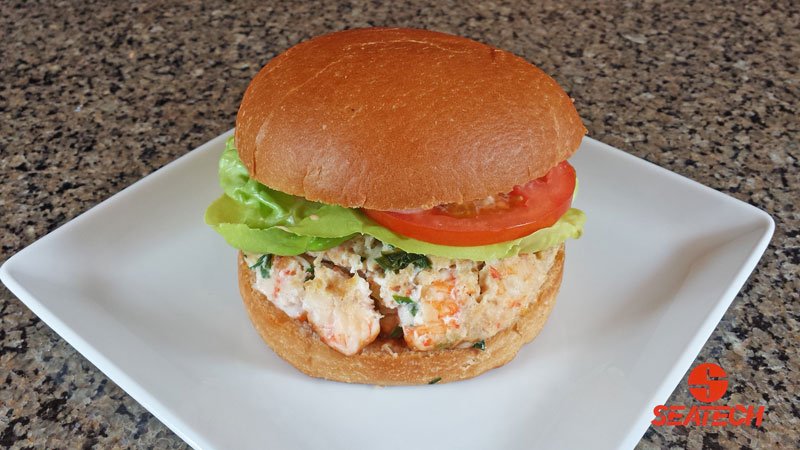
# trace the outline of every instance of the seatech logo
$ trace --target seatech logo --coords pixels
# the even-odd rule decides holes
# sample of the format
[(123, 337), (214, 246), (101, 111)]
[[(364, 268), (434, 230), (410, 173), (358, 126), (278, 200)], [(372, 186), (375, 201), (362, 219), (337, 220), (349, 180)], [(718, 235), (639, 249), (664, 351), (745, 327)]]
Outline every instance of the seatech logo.
[[(691, 424), (719, 426), (730, 425), (738, 426), (745, 425), (761, 425), (764, 412), (764, 406), (746, 406), (741, 405), (727, 406), (695, 405), (690, 407), (684, 406), (672, 406), (658, 405), (653, 410), (655, 417), (651, 422), (654, 426), (668, 425), (672, 426), (679, 425), (686, 426)], [(698, 366), (689, 374), (688, 382), (690, 392), (699, 402), (710, 403), (717, 401), (726, 393), (728, 385), (727, 375), (721, 367), (712, 363), (705, 363)]]

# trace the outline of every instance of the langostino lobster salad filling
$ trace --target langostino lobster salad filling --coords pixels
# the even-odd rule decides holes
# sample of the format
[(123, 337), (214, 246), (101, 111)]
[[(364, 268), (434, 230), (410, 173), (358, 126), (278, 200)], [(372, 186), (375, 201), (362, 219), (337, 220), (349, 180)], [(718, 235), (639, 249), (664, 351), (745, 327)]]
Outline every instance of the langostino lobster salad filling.
[(407, 253), (370, 236), (361, 235), (327, 250), (288, 256), (244, 252), (245, 261), (254, 273), (254, 288), (290, 317), (307, 322), (326, 344), (345, 355), (354, 355), (379, 337), (402, 338), (411, 349), (419, 351), (469, 347), (482, 348), (485, 340), (514, 324), (523, 312), (537, 300), (544, 278), (555, 260), (558, 246), (553, 246), (539, 252), (518, 254), (507, 258), (479, 261)]

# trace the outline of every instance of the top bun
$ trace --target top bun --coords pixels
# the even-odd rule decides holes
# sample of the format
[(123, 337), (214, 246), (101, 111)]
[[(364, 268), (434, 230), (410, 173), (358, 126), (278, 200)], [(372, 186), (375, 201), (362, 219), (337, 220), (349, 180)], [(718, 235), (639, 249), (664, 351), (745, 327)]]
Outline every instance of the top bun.
[(436, 32), (415, 29), (373, 28), (337, 32), (305, 41), (272, 59), (255, 77), (245, 92), (237, 117), (235, 141), (241, 159), (253, 178), (276, 190), (324, 203), (383, 210), (428, 208), (441, 203), (464, 202), (508, 191), (546, 173), (551, 167), (573, 155), (586, 131), (570, 99), (551, 77), (518, 56), (468, 39)]

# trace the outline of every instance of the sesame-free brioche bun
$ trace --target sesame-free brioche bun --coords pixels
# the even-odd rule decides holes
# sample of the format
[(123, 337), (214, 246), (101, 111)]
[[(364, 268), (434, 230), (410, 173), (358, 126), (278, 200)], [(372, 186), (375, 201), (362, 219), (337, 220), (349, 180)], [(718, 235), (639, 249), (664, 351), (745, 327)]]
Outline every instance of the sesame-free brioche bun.
[(564, 244), (561, 244), (552, 266), (546, 276), (538, 296), (514, 325), (485, 340), (485, 351), (471, 348), (461, 349), (445, 349), (425, 352), (410, 350), (402, 339), (378, 338), (356, 355), (346, 356), (324, 344), (307, 323), (291, 318), (271, 303), (264, 295), (253, 288), (255, 273), (249, 269), (240, 251), (238, 259), (239, 286), (249, 318), (262, 338), (276, 354), (304, 373), (310, 376), (344, 382), (383, 385), (410, 385), (427, 384), (433, 381), (448, 382), (471, 378), (507, 363), (515, 357), (521, 346), (533, 340), (542, 328), (553, 307), (562, 277), (564, 258)]
[(241, 159), (253, 178), (273, 189), (329, 204), (383, 210), (426, 208), (442, 203), (465, 202), (505, 192), (540, 176), (575, 152), (586, 132), (570, 99), (551, 77), (516, 55), (462, 37), (416, 29), (374, 28), (338, 32), (308, 40), (275, 57), (257, 74), (245, 92), (236, 121), (235, 142)]

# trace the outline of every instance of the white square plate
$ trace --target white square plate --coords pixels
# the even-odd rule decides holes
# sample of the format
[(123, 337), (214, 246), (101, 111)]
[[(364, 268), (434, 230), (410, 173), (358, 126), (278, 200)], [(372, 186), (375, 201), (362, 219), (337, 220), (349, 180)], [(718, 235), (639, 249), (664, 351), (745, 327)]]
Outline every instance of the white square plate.
[(637, 443), (651, 420), (653, 406), (664, 402), (698, 353), (766, 248), (775, 224), (767, 214), (751, 206), (587, 137), (573, 161), (582, 185), (575, 205), (589, 215), (582, 239), (568, 242), (565, 275), (557, 304), (543, 332), (509, 364), (472, 380), (434, 386), (382, 388), (317, 380), (304, 376), (269, 351), (249, 322), (237, 290), (235, 252), (202, 221), (205, 207), (222, 192), (217, 184), (216, 165), (230, 131), (150, 175), (16, 254), (0, 268), (0, 278), (27, 306), (75, 348), (192, 446), (205, 449), (287, 448), (330, 449), (379, 448), (383, 450), (417, 448), (631, 448)]

